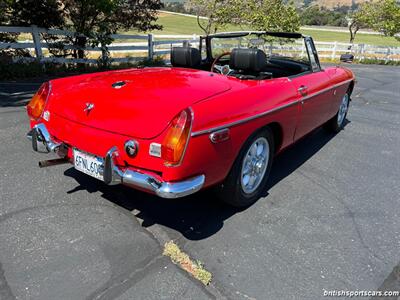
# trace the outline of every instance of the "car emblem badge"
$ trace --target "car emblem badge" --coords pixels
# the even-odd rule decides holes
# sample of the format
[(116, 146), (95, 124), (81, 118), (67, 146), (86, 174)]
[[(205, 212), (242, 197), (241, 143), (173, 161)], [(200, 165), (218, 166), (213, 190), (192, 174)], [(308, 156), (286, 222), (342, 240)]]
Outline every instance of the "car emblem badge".
[(94, 104), (92, 103), (87, 102), (86, 105), (85, 110), (84, 108), (84, 112), (85, 112), (89, 113), (94, 107)]

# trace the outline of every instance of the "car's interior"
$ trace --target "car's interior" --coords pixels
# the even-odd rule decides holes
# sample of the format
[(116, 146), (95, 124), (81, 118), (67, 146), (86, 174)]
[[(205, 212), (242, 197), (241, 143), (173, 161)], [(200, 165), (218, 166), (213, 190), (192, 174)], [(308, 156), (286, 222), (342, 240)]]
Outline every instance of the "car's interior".
[[(213, 71), (224, 75), (236, 77), (240, 79), (249, 79), (258, 80), (292, 76), (311, 71), (310, 65), (305, 62), (291, 60), (284, 57), (267, 57), (263, 50), (255, 48), (235, 48), (230, 52), (215, 58), (212, 63), (202, 60), (200, 52), (197, 48), (189, 47), (173, 47), (171, 53), (171, 62), (172, 66)], [(225, 57), (229, 55), (228, 59)]]

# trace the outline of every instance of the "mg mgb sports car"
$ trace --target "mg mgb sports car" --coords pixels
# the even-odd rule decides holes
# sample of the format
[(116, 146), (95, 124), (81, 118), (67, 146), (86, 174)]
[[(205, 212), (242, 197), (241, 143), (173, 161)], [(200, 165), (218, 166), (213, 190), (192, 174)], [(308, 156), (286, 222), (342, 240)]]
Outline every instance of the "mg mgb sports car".
[(40, 167), (69, 162), (78, 170), (107, 184), (121, 184), (166, 198), (182, 197), (212, 186), (221, 199), (234, 206), (248, 206), (264, 194), (274, 156), (318, 127), (323, 126), (335, 132), (343, 129), (355, 80), (353, 72), (341, 66), (322, 68), (312, 38), (298, 33), (258, 32), (241, 32), (219, 33), (201, 37), (199, 44), (172, 48), (170, 58), (171, 66), (122, 70), (82, 75), (53, 80), (43, 84), (27, 106), (31, 124), (30, 136), (34, 151), (57, 153), (61, 158), (40, 161)]

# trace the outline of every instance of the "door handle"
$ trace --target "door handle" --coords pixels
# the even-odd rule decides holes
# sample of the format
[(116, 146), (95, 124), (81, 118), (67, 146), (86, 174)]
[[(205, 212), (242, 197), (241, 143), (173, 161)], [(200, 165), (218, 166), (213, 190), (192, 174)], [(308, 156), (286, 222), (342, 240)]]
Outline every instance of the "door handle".
[(302, 85), (302, 87), (301, 85), (298, 89), (298, 92), (303, 96), (307, 95), (307, 86)]

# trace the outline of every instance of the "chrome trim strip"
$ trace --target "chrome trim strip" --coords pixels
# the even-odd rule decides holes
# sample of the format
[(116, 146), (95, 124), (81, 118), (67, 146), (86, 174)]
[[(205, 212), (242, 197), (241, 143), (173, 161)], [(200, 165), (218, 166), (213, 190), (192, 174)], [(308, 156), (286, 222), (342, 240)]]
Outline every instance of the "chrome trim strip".
[(324, 93), (328, 91), (339, 87), (343, 85), (352, 81), (354, 80), (352, 79), (348, 80), (347, 80), (338, 84), (335, 84), (334, 86), (326, 88), (322, 90), (306, 96), (302, 97), (302, 101), (305, 101), (311, 98), (319, 95)]
[(326, 88), (313, 94), (302, 97), (298, 100), (284, 105), (280, 106), (268, 111), (266, 111), (250, 117), (235, 121), (231, 123), (226, 124), (219, 126), (214, 127), (207, 129), (201, 130), (194, 132), (192, 132), (191, 136), (194, 137), (205, 134), (208, 134), (221, 129), (228, 128), (244, 123), (248, 122), (253, 120), (267, 115), (299, 103), (300, 102), (305, 101), (315, 96), (317, 96), (330, 90), (338, 87), (348, 83), (354, 80), (355, 79), (350, 79), (343, 82), (334, 85), (334, 86)]
[(256, 119), (275, 112), (288, 107), (298, 104), (298, 100), (293, 102), (289, 103), (273, 109), (253, 116), (226, 124), (208, 129), (202, 130), (195, 132), (193, 132), (191, 136), (194, 137), (205, 134), (212, 133), (212, 132), (231, 127), (244, 123), (248, 122), (254, 119)]

